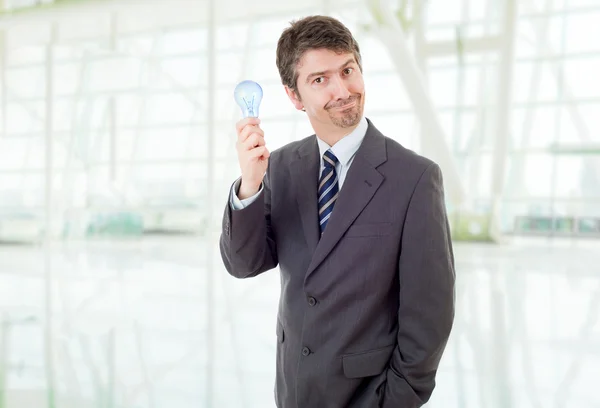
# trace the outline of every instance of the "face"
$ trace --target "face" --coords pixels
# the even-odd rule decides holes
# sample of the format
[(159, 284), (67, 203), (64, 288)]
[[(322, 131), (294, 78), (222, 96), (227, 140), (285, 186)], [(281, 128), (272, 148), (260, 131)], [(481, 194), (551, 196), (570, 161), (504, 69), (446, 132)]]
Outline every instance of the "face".
[(324, 132), (338, 131), (357, 126), (363, 114), (365, 95), (363, 77), (353, 53), (347, 53), (339, 54), (327, 49), (308, 50), (302, 57), (297, 68), (298, 76), (296, 92), (286, 87), (286, 91), (296, 108), (305, 110), (315, 130)]

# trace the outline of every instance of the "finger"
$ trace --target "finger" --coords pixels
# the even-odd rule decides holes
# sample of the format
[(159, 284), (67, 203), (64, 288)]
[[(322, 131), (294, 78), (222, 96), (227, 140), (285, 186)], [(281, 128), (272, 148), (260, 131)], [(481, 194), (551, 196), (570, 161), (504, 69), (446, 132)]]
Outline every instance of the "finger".
[(257, 134), (252, 134), (251, 136), (247, 138), (245, 142), (243, 144), (243, 148), (246, 150), (251, 150), (251, 149), (256, 147), (263, 146), (266, 144), (264, 139), (265, 138)]
[(260, 127), (256, 126), (246, 126), (241, 132), (239, 136), (238, 141), (244, 143), (249, 136), (253, 134), (257, 134), (261, 136), (262, 137), (264, 137), (264, 132)]
[(258, 125), (260, 124), (260, 120), (259, 118), (251, 117), (246, 117), (236, 122), (236, 132), (239, 133), (245, 126), (252, 125)]
[(260, 120), (259, 118), (253, 117), (246, 117), (236, 122), (236, 133), (239, 134), (245, 126), (250, 125), (259, 125), (261, 121)]
[(250, 150), (255, 147), (264, 145), (266, 144), (263, 136), (259, 134), (253, 133), (255, 134), (251, 134), (248, 138), (246, 138), (244, 142), (239, 142), (239, 141), (236, 143), (239, 150), (244, 151), (246, 151)]
[(266, 147), (267, 146), (261, 146), (256, 148), (249, 151), (247, 156), (251, 159), (255, 159), (260, 157), (267, 158), (271, 155), (270, 154)]

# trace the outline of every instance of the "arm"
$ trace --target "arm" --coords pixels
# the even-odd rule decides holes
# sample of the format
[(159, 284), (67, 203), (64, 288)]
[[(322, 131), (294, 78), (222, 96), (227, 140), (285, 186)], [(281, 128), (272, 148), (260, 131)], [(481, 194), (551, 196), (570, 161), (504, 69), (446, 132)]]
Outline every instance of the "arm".
[[(271, 226), (271, 198), (269, 174), (269, 166), (265, 175), (262, 186), (256, 195), (240, 202), (246, 206), (238, 210), (232, 208), (238, 208), (232, 196), (225, 208), (222, 226), (222, 232), (220, 238), (220, 250), (223, 262), (228, 272), (233, 276), (239, 278), (244, 278), (256, 276), (268, 270), (275, 268), (278, 264), (276, 247)], [(235, 195), (240, 183), (236, 181), (233, 187)]]
[(447, 343), (454, 320), (455, 281), (454, 258), (444, 201), (442, 174), (437, 164), (431, 164), (422, 175), (414, 191), (408, 208), (404, 228), (399, 261), (399, 280), (400, 286), (398, 320), (399, 328), (396, 347), (393, 352), (388, 370), (382, 408), (407, 408), (420, 407), (428, 401), (435, 386), (435, 378), (439, 363)]

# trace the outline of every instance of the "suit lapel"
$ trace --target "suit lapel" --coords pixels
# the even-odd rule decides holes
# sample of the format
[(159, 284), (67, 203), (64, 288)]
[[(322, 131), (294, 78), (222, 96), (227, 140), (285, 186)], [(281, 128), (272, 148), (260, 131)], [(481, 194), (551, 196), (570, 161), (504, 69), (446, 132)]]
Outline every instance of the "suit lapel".
[[(376, 168), (388, 159), (383, 135), (374, 126), (368, 119), (368, 129), (361, 145), (358, 150), (347, 174), (325, 231), (318, 242), (306, 275), (308, 277), (324, 260), (354, 221), (371, 200), (385, 178)], [(316, 186), (316, 179), (301, 183), (305, 189), (302, 193), (311, 203), (305, 202), (303, 219), (315, 226), (315, 230), (308, 228), (312, 238), (316, 230), (317, 240), (320, 233), (318, 227)], [(317, 148), (316, 158), (318, 171), (319, 161)], [(306, 208), (310, 205), (310, 209)]]
[(306, 239), (310, 254), (313, 254), (318, 244), (320, 232), (319, 227), (317, 201), (317, 192), (320, 163), (319, 150), (315, 135), (299, 147), (296, 160), (291, 163), (290, 167), (292, 184), (295, 192), (298, 208), (301, 216), (303, 229)]

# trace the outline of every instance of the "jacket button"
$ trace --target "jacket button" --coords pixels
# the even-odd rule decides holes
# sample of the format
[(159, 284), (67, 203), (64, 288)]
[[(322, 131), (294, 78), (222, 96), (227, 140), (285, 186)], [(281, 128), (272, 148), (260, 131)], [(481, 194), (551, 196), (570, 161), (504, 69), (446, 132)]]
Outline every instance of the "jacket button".
[(308, 304), (311, 306), (315, 306), (317, 302), (315, 298), (313, 297), (308, 297)]
[(303, 357), (304, 356), (308, 356), (311, 352), (309, 348), (308, 347), (304, 347), (302, 350)]

